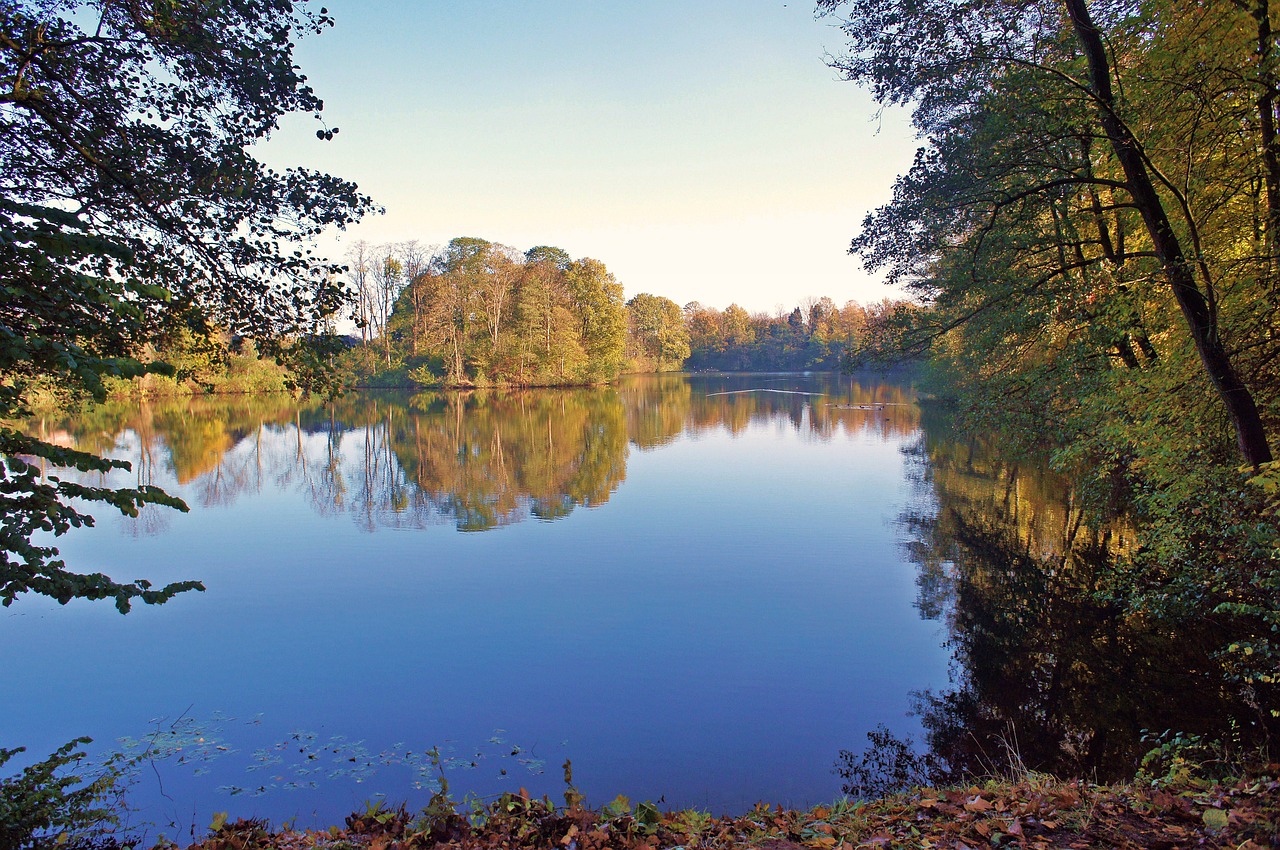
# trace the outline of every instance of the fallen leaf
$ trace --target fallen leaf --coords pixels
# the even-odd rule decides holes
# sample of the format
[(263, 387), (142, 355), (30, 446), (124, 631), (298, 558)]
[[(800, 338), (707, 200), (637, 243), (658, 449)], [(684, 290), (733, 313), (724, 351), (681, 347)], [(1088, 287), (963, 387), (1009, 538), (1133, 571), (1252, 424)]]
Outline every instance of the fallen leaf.
[(993, 808), (993, 803), (980, 796), (976, 796), (971, 800), (965, 802), (964, 809), (971, 812), (984, 812)]

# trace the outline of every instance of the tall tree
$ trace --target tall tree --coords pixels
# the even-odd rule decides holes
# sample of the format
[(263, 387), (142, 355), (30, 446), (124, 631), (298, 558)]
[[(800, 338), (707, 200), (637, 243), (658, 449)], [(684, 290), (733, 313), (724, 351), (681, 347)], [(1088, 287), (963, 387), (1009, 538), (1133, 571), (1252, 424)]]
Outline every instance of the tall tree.
[[(252, 145), (276, 129), (281, 116), (295, 112), (319, 116), (323, 105), (293, 62), (293, 38), (331, 26), (329, 15), (287, 2), (169, 0), (165, 2), (0, 1), (0, 290), (0, 421), (22, 414), (26, 392), (39, 381), (99, 392), (103, 375), (136, 375), (165, 366), (138, 362), (136, 350), (160, 324), (177, 320), (203, 328), (212, 322), (270, 345), (316, 327), (343, 302), (334, 267), (318, 261), (302, 246), (329, 226), (345, 226), (373, 208), (352, 184), (307, 169), (270, 170), (251, 155)], [(40, 474), (29, 458), (103, 472), (121, 466), (117, 461), (65, 450), (7, 428), (0, 430), (0, 597), (6, 605), (30, 590), (67, 602), (73, 598), (112, 598), (123, 612), (134, 598), (155, 603), (196, 584), (187, 582), (156, 590), (144, 581), (121, 583), (100, 574), (76, 574), (57, 558), (57, 548), (30, 541), (36, 529), (60, 534), (93, 520), (68, 500), (84, 498), (133, 514), (145, 503), (182, 504), (151, 487), (117, 490), (80, 486)], [(321, 126), (318, 136), (331, 140), (338, 129)]]
[(351, 316), (360, 332), (362, 342), (367, 344), (375, 334), (375, 307), (377, 299), (373, 274), (375, 262), (374, 247), (364, 240), (358, 240), (351, 245), (347, 252), (347, 279), (354, 293)]
[(411, 307), (411, 314), (408, 321), (410, 337), (410, 351), (412, 356), (418, 356), (419, 344), (418, 330), (421, 324), (424, 305), (421, 297), (422, 291), (413, 285), (428, 269), (432, 258), (436, 252), (434, 248), (425, 247), (416, 240), (410, 240), (401, 244), (399, 250), (404, 272), (404, 277)]
[(601, 261), (585, 257), (571, 264), (565, 273), (567, 288), (572, 300), (572, 310), (579, 324), (581, 345), (587, 354), (589, 372), (582, 377), (591, 381), (610, 380), (621, 370), (625, 345), (626, 321), (623, 300), (623, 289)]
[(372, 317), (376, 336), (382, 337), (386, 365), (390, 367), (392, 363), (390, 321), (392, 308), (404, 285), (404, 266), (399, 255), (399, 246), (388, 244), (377, 247), (371, 269), (373, 285), (372, 289), (373, 299)]
[(648, 367), (658, 371), (678, 370), (690, 355), (689, 332), (685, 326), (683, 314), (679, 305), (667, 298), (646, 293), (640, 293), (627, 302), (629, 341), (633, 358), (647, 361)]
[[(951, 339), (976, 373), (1030, 401), (1051, 419), (1082, 394), (1158, 399), (1165, 392), (1167, 415), (1188, 417), (1186, 387), (1208, 387), (1235, 436), (1238, 457), (1255, 466), (1270, 460), (1267, 417), (1255, 400), (1260, 389), (1270, 406), (1275, 313), (1258, 308), (1274, 289), (1275, 250), (1252, 234), (1269, 232), (1275, 104), (1270, 66), (1258, 63), (1269, 51), (1269, 13), (1247, 2), (1168, 0), (1145, 4), (1076, 0), (920, 2), (820, 0), (820, 8), (844, 16), (850, 51), (835, 63), (850, 78), (867, 84), (884, 104), (910, 104), (925, 143), (888, 205), (869, 216), (852, 249), (933, 306), (917, 342)], [(1043, 387), (1071, 386), (1057, 399)]]

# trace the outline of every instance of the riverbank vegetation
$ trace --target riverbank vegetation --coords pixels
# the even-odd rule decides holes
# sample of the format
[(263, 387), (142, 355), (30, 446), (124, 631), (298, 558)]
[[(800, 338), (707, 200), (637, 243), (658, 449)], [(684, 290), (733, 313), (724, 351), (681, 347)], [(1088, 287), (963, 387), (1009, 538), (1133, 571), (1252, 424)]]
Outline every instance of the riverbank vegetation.
[(722, 311), (693, 302), (683, 308), (692, 350), (685, 366), (691, 370), (761, 371), (811, 370), (837, 370), (846, 364), (852, 351), (871, 348), (869, 338), (899, 304), (891, 299), (867, 306), (851, 301), (839, 308), (829, 297), (808, 298), (788, 312), (780, 309), (773, 313), (750, 313), (734, 303)]
[[(970, 434), (998, 433), (1004, 458), (1043, 458), (1069, 481), (1082, 512), (1065, 549), (1045, 551), (1017, 532), (1013, 480), (996, 506), (1015, 524), (992, 523), (962, 506), (925, 522), (951, 526), (928, 559), (982, 603), (962, 627), (971, 657), (996, 680), (996, 634), (1040, 629), (1041, 663), (1024, 654), (1023, 691), (998, 716), (1035, 725), (1045, 715), (1024, 708), (1058, 701), (1072, 670), (1098, 670), (1102, 665), (1048, 650), (1084, 622), (1055, 621), (1045, 600), (1065, 589), (1093, 608), (1095, 646), (1140, 641), (1160, 632), (1181, 635), (1195, 651), (1196, 693), (1214, 692), (1243, 706), (1249, 720), (1232, 733), (1264, 746), (1280, 732), (1280, 535), (1271, 442), (1280, 421), (1280, 315), (1275, 308), (1280, 276), (1280, 145), (1277, 141), (1276, 11), (1266, 3), (902, 2), (822, 0), (821, 9), (840, 18), (850, 45), (834, 66), (888, 105), (909, 105), (923, 144), (912, 169), (897, 180), (892, 201), (869, 215), (851, 247), (866, 263), (915, 295), (918, 306), (894, 311), (877, 342), (885, 352), (925, 354), (934, 368), (933, 390)], [(968, 732), (943, 717), (978, 719), (973, 694), (962, 688), (937, 707), (932, 742), (962, 743)], [(1072, 746), (1106, 752), (1106, 741), (1072, 742), (1068, 722), (1032, 766), (1065, 765)], [(940, 487), (959, 483), (931, 441), (928, 449)], [(1133, 530), (1129, 546), (1101, 532), (1118, 519)], [(1047, 619), (1031, 624), (1013, 613), (1034, 608)]]
[[(565, 762), (564, 805), (520, 791), (456, 802), (444, 781), (421, 812), (373, 800), (347, 817), (343, 825), (306, 829), (217, 814), (205, 829), (190, 826), (189, 850), (320, 850), (447, 848), (630, 850), (683, 847), (707, 850), (851, 850), (876, 847), (963, 848), (1014, 846), (1042, 850), (1106, 847), (1141, 848), (1199, 847), (1257, 850), (1280, 842), (1280, 765), (1257, 765), (1242, 771), (1172, 758), (1159, 764), (1162, 775), (1145, 774), (1136, 784), (1104, 785), (1026, 772), (943, 788), (918, 788), (873, 799), (843, 798), (802, 811), (761, 802), (745, 812), (718, 815), (700, 809), (662, 810), (649, 801), (635, 804), (623, 796), (593, 807), (572, 783), (571, 763)], [(7, 806), (0, 808), (0, 839), (6, 847), (139, 847), (172, 848), (184, 846), (160, 835), (150, 839), (119, 829), (110, 780), (85, 785), (56, 771), (74, 760), (70, 746), (11, 780), (0, 780)], [(13, 753), (0, 750), (0, 764)]]
[(268, 848), (519, 848), (574, 847), (586, 850), (655, 850), (662, 847), (687, 847), (705, 850), (849, 850), (880, 847), (959, 848), (1015, 846), (1041, 850), (1105, 847), (1144, 848), (1197, 847), (1259, 850), (1280, 840), (1280, 785), (1271, 774), (1248, 776), (1221, 783), (1182, 782), (1167, 786), (1100, 786), (1036, 776), (942, 789), (925, 789), (872, 801), (841, 800), (802, 811), (760, 803), (746, 813), (716, 816), (696, 809), (664, 812), (647, 802), (634, 805), (623, 796), (597, 809), (586, 808), (571, 792), (565, 807), (509, 793), (467, 809), (438, 796), (421, 814), (375, 804), (346, 818), (345, 826), (313, 831), (273, 830), (261, 821), (224, 822), (191, 848), (201, 850)]
[(476, 386), (495, 385), (580, 385), (608, 382), (623, 370), (627, 325), (622, 288), (602, 262), (589, 258), (574, 260), (560, 248), (541, 246), (522, 251), (474, 237), (458, 237), (430, 256), (414, 243), (374, 248), (360, 241), (349, 254), (349, 275), (356, 297), (355, 316), (362, 340), (339, 364), (359, 384)]
[(132, 352), (143, 363), (163, 363), (173, 371), (105, 380), (109, 397), (154, 397), (195, 393), (274, 392), (321, 385), (352, 388), (471, 387), (555, 387), (600, 385), (623, 374), (687, 371), (835, 371), (850, 364), (854, 352), (873, 350), (889, 319), (907, 306), (889, 299), (867, 307), (852, 301), (840, 308), (829, 298), (811, 298), (789, 311), (749, 313), (734, 303), (722, 311), (693, 302), (682, 307), (666, 297), (642, 292), (623, 302), (623, 290), (603, 263), (589, 258), (574, 260), (560, 248), (540, 246), (524, 252), (475, 237), (454, 238), (443, 251), (429, 252), (415, 242), (376, 246), (360, 242), (350, 252), (351, 315), (358, 335), (340, 337), (333, 333), (273, 341), (263, 356), (251, 339), (234, 338), (215, 327), (197, 333), (186, 327), (154, 336)]
[(458, 237), (441, 249), (427, 248), (415, 241), (377, 246), (358, 241), (348, 254), (348, 279), (355, 296), (353, 315), (360, 339), (335, 365), (351, 385), (362, 386), (561, 386), (605, 383), (624, 372), (837, 370), (851, 351), (870, 348), (868, 338), (899, 305), (892, 300), (866, 307), (851, 301), (841, 309), (829, 298), (810, 298), (788, 312), (750, 314), (736, 303), (721, 311), (693, 301), (683, 307), (660, 295), (640, 293), (623, 303), (623, 289), (598, 259), (573, 259), (563, 249), (541, 245), (524, 251), (473, 237)]

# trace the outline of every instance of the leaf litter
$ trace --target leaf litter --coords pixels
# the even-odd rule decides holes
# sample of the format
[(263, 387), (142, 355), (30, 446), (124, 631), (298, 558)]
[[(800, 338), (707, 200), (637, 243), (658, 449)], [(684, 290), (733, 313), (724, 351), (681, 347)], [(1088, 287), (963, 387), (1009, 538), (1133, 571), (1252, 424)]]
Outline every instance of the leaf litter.
[(804, 811), (759, 804), (744, 815), (715, 817), (700, 811), (659, 812), (650, 802), (633, 806), (624, 796), (596, 809), (583, 806), (566, 762), (566, 806), (530, 797), (524, 789), (486, 802), (474, 800), (459, 805), (448, 797), (447, 782), (420, 814), (378, 802), (348, 817), (344, 826), (320, 830), (272, 829), (262, 820), (223, 821), (191, 850), (309, 850), (313, 848), (389, 850), (750, 850), (862, 850), (866, 848), (910, 848), (954, 850), (1001, 847), (1039, 850), (1220, 848), (1247, 850), (1280, 846), (1280, 764), (1272, 764), (1232, 783), (1191, 782), (1175, 788), (1145, 784), (1100, 786), (1080, 781), (1060, 781), (1033, 774), (1016, 781), (995, 781), (955, 788), (929, 788), (872, 801), (841, 800)]

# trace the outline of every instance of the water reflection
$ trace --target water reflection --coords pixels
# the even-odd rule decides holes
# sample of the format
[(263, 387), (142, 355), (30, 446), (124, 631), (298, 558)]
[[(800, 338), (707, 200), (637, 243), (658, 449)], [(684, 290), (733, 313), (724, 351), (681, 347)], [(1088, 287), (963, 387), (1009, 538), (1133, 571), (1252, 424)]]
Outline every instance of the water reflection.
[[(201, 507), (228, 506), (244, 493), (283, 488), (301, 490), (311, 508), (321, 515), (349, 514), (364, 530), (451, 524), (461, 531), (485, 531), (529, 519), (556, 520), (581, 507), (603, 506), (625, 481), (629, 449), (650, 450), (685, 435), (696, 436), (718, 430), (737, 436), (753, 425), (784, 422), (807, 439), (822, 441), (864, 434), (883, 440), (913, 433), (919, 423), (910, 387), (871, 379), (780, 375), (686, 376), (635, 376), (612, 388), (520, 391), (443, 391), (414, 394), (350, 394), (333, 401), (296, 401), (285, 396), (223, 396), (98, 406), (65, 421), (34, 420), (30, 429), (45, 439), (130, 460), (137, 484), (186, 486)], [(125, 524), (131, 534), (149, 534), (165, 530), (169, 512), (148, 506), (137, 520)]]
[(910, 553), (919, 570), (919, 607), (924, 617), (943, 619), (948, 625), (956, 664), (952, 689), (920, 695), (918, 708), (932, 753), (945, 763), (947, 778), (1004, 771), (1020, 762), (1032, 769), (1064, 775), (1116, 778), (1131, 775), (1150, 744), (1143, 741), (1144, 729), (1157, 734), (1166, 729), (1221, 738), (1236, 725), (1245, 737), (1261, 729), (1261, 713), (1246, 695), (1228, 689), (1213, 651), (1228, 641), (1211, 622), (1185, 627), (1176, 633), (1119, 605), (1110, 585), (1134, 545), (1132, 531), (1122, 517), (1090, 524), (1068, 481), (1034, 464), (1003, 459), (989, 440), (954, 437), (942, 421), (929, 420), (917, 451), (916, 476), (926, 499), (904, 518), (911, 532)]
[[(903, 558), (893, 521), (907, 503), (901, 448), (919, 432), (910, 390), (870, 380), (769, 375), (701, 376), (639, 378), (597, 390), (364, 394), (299, 404), (288, 398), (224, 398), (99, 408), (73, 420), (31, 423), (41, 434), (130, 460), (135, 468), (106, 482), (156, 484), (186, 498), (192, 512), (144, 511), (138, 521), (102, 516), (102, 528), (76, 531), (59, 541), (70, 563), (162, 580), (200, 578), (209, 590), (122, 617), (86, 603), (55, 612), (36, 598), (0, 619), (0, 634), (20, 646), (0, 708), (13, 741), (47, 752), (78, 733), (107, 745), (124, 735), (141, 739), (152, 717), (226, 718), (227, 754), (193, 772), (186, 763), (162, 765), (164, 790), (147, 788), (139, 805), (194, 814), (190, 800), (247, 815), (338, 823), (353, 804), (379, 792), (401, 799), (418, 766), (406, 753), (452, 743), (465, 756), (500, 728), (553, 767), (571, 755), (580, 788), (685, 806), (745, 811), (758, 799), (809, 805), (831, 797), (838, 787), (829, 767), (838, 748), (882, 721), (898, 732), (919, 730), (906, 714), (911, 691), (947, 682), (938, 626), (916, 616), (912, 567)], [(295, 776), (274, 754), (299, 729), (363, 742), (375, 773)], [(451, 776), (456, 793), (489, 794), (525, 785), (537, 796), (564, 790), (554, 773), (532, 776)], [(262, 789), (262, 797), (226, 799), (227, 788)], [(426, 805), (426, 788), (409, 803)]]

